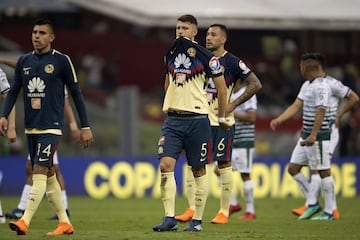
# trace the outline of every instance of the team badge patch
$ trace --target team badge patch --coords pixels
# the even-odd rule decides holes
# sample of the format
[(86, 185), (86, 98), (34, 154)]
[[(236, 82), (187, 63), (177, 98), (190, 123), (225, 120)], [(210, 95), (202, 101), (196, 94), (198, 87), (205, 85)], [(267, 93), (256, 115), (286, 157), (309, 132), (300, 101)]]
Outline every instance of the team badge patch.
[(44, 69), (45, 72), (49, 74), (52, 74), (54, 71), (54, 65), (52, 64), (47, 64)]
[(243, 74), (247, 74), (250, 70), (245, 63), (241, 60), (240, 59), (239, 64), (240, 69), (244, 70), (243, 71)]
[(187, 52), (190, 57), (195, 57), (196, 53), (196, 49), (191, 47), (191, 48), (188, 49)]
[(216, 57), (212, 57), (209, 62), (209, 66), (212, 71), (217, 71), (217, 72), (221, 70), (220, 66), (221, 66), (219, 61)]

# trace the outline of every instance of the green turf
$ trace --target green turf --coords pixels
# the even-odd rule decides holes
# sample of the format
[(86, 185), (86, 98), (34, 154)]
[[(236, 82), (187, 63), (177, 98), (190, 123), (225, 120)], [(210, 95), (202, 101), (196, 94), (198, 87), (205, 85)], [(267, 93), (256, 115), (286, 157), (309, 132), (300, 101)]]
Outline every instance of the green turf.
[[(158, 199), (131, 199), (123, 200), (112, 198), (101, 200), (95, 200), (83, 197), (70, 197), (69, 201), (75, 233), (71, 235), (54, 237), (58, 240), (67, 239), (109, 239), (113, 240), (120, 239), (134, 240), (139, 239), (150, 239), (155, 240), (159, 239), (184, 240), (200, 239), (243, 240), (266, 239), (273, 240), (284, 239), (288, 240), (313, 239), (320, 240), (341, 239), (352, 240), (359, 239), (360, 211), (360, 198), (344, 199), (338, 199), (338, 205), (342, 219), (335, 221), (300, 221), (290, 213), (290, 209), (302, 205), (304, 199), (256, 199), (257, 220), (253, 221), (242, 221), (236, 220), (240, 213), (234, 214), (226, 225), (214, 225), (209, 222), (216, 213), (219, 205), (219, 200), (212, 198), (208, 199), (203, 221), (204, 231), (199, 233), (183, 232), (184, 224), (179, 224), (178, 232), (152, 232), (152, 226), (160, 222), (163, 216), (162, 202)], [(45, 219), (54, 213), (45, 198), (32, 221), (28, 234), (24, 236), (18, 236), (8, 228), (8, 222), (0, 225), (0, 240), (18, 239), (35, 240), (53, 238), (46, 236), (46, 232), (54, 229), (58, 222)], [(2, 206), (4, 212), (11, 210), (18, 202), (18, 197), (1, 197)], [(180, 213), (186, 208), (186, 201), (180, 197), (177, 201), (176, 213)]]

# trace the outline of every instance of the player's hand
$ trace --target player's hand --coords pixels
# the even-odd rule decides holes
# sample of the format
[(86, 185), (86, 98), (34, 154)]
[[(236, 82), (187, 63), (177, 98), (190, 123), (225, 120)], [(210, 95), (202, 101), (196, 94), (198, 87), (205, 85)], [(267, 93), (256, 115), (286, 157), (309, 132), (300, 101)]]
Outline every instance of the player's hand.
[(14, 127), (10, 127), (7, 131), (7, 135), (8, 143), (11, 143), (16, 141), (16, 129)]
[(277, 130), (275, 129), (282, 123), (276, 118), (272, 120), (271, 119), (270, 126), (273, 131)]
[(6, 134), (8, 126), (8, 122), (6, 118), (5, 117), (1, 117), (3, 118), (0, 118), (0, 133), (2, 136), (6, 136)]
[(81, 142), (80, 144), (85, 148), (89, 147), (93, 142), (93, 135), (91, 129), (81, 129)]
[(220, 127), (224, 130), (228, 131), (232, 126), (232, 123), (231, 125), (229, 120), (224, 121), (226, 122), (219, 123)]
[(311, 136), (308, 136), (305, 140), (300, 142), (300, 145), (303, 146), (311, 146), (315, 143), (316, 139), (316, 137), (309, 135)]

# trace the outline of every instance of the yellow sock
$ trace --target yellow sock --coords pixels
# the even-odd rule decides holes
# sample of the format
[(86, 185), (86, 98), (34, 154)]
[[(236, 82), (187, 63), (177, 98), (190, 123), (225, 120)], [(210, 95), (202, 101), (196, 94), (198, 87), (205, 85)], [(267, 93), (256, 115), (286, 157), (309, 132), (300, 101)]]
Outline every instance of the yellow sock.
[(200, 177), (196, 177), (195, 180), (196, 185), (195, 188), (195, 211), (193, 219), (200, 220), (202, 220), (202, 218), (206, 203), (208, 194), (208, 187), (209, 189), (208, 182), (208, 177), (206, 173), (205, 175), (204, 175)]
[(174, 172), (169, 172), (165, 173), (161, 173), (161, 187), (160, 185), (161, 192), (161, 196), (164, 208), (165, 214), (165, 216), (174, 217), (175, 215), (175, 202), (176, 188), (176, 184), (174, 174)]
[(221, 212), (226, 216), (228, 217), (229, 213), (229, 209), (232, 191), (233, 185), (233, 181), (232, 168), (230, 167), (226, 168), (219, 169), (220, 174), (221, 178), (221, 192), (220, 207), (220, 211), (218, 212)]
[(30, 192), (28, 198), (25, 211), (23, 216), (21, 219), (25, 221), (25, 222), (29, 227), (32, 218), (36, 211), (39, 205), (40, 204), (45, 193), (47, 176), (42, 174), (34, 174), (32, 178), (33, 180), (33, 184)]
[(70, 223), (63, 204), (61, 193), (61, 189), (59, 184), (56, 178), (56, 174), (47, 179), (47, 183), (46, 194), (49, 202), (52, 206), (56, 213), (60, 222)]
[(193, 211), (195, 208), (195, 179), (193, 175), (192, 168), (191, 166), (187, 166), (186, 169), (187, 169), (186, 184), (187, 192), (186, 190), (188, 203), (189, 205), (189, 209), (190, 207)]

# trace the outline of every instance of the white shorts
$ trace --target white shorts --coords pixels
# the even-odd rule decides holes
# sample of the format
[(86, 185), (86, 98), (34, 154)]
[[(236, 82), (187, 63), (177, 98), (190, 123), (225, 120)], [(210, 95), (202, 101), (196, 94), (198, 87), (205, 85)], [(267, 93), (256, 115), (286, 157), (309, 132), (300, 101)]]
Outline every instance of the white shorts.
[(238, 171), (241, 173), (251, 173), (252, 166), (255, 153), (255, 149), (253, 148), (233, 148), (232, 153), (232, 161), (231, 159), (232, 167), (233, 169)]
[[(59, 164), (58, 159), (58, 155), (56, 150), (53, 157), (53, 163), (54, 165), (58, 165)], [(27, 160), (30, 161), (30, 159), (31, 161), (30, 156), (28, 153)]]
[(330, 142), (328, 151), (330, 155), (334, 155), (333, 154), (336, 148), (339, 141), (339, 129), (334, 125), (336, 124), (332, 124), (331, 134), (330, 138)]
[(301, 138), (300, 138), (295, 147), (292, 153), (291, 157), (290, 162), (299, 165), (307, 165), (311, 168), (309, 169), (317, 170), (321, 170), (330, 169), (330, 156), (328, 151), (330, 143), (330, 141), (329, 140), (323, 141), (317, 141), (311, 146), (302, 146), (301, 147), (300, 142), (305, 140)]

